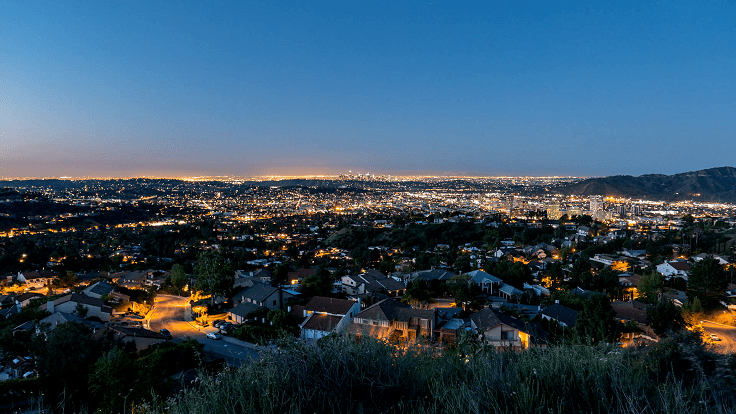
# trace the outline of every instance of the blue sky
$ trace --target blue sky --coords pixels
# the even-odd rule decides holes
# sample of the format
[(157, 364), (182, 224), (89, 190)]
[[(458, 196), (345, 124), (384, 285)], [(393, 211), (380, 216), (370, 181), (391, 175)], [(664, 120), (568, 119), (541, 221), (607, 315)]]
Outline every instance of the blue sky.
[(555, 175), (599, 176), (618, 174), (673, 173), (736, 164), (736, 2), (601, 1), (431, 2), (223, 2), (107, 1), (61, 2), (0, 2), (0, 177), (35, 176), (153, 176), (300, 174), (325, 174), (352, 171), (392, 174)]

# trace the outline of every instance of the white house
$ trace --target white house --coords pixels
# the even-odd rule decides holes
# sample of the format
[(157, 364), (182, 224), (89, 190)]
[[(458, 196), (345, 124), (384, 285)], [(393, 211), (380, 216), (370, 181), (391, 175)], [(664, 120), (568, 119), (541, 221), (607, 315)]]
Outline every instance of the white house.
[(482, 291), (488, 293), (493, 294), (494, 291), (493, 286), (495, 285), (499, 288), (504, 282), (499, 278), (488, 273), (482, 270), (476, 270), (467, 273), (471, 278), (471, 282), (476, 285), (480, 287)]
[(668, 278), (675, 276), (682, 277), (686, 280), (688, 279), (689, 271), (691, 267), (691, 264), (685, 260), (678, 259), (673, 261), (665, 261), (665, 263), (657, 265), (656, 270), (661, 274)]
[(83, 294), (76, 293), (72, 293), (52, 301), (50, 301), (40, 307), (41, 310), (46, 310), (53, 314), (55, 312), (60, 312), (68, 314), (73, 314), (77, 313), (77, 306), (80, 305), (87, 309), (86, 317), (96, 317), (105, 322), (109, 322), (112, 312), (112, 308), (106, 305), (102, 299), (89, 297)]
[(30, 272), (19, 272), (17, 276), (17, 281), (25, 284), (33, 288), (42, 288), (52, 283), (57, 276), (55, 273), (47, 271), (36, 272), (35, 270)]
[(359, 313), (361, 309), (361, 305), (359, 301), (322, 297), (314, 296), (305, 306), (303, 312), (306, 318), (300, 325), (301, 332), (300, 337), (303, 339), (318, 339), (333, 333), (340, 333), (344, 332), (352, 321), (353, 317)]

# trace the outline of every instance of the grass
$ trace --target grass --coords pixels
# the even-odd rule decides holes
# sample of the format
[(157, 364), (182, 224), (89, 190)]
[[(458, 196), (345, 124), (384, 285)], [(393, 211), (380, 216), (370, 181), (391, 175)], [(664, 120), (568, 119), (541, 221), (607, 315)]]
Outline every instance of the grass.
[(159, 399), (138, 408), (139, 412), (183, 414), (212, 413), (440, 413), (730, 413), (736, 411), (735, 382), (736, 357), (711, 354), (694, 338), (684, 335), (649, 348), (631, 349), (569, 345), (533, 349), (518, 353), (493, 351), (475, 346), (453, 352), (425, 346), (402, 350), (365, 338), (359, 342), (344, 338), (330, 338), (313, 345), (298, 343), (283, 344), (279, 351), (265, 352), (257, 362), (213, 375), (202, 375), (197, 385), (168, 400)]

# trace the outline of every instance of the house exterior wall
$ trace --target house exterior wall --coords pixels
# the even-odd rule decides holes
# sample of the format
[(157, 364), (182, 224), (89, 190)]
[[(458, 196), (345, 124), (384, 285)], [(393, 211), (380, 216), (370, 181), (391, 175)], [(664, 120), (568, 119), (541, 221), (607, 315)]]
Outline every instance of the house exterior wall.
[(496, 347), (502, 347), (516, 349), (526, 349), (529, 345), (529, 339), (528, 335), (515, 329), (505, 325), (499, 325), (485, 331), (484, 336), (488, 343)]
[(688, 278), (688, 272), (683, 270), (683, 271), (678, 270), (673, 267), (670, 263), (664, 263), (656, 266), (658, 272), (667, 277), (678, 276), (683, 277), (686, 281)]
[(227, 313), (229, 319), (239, 324), (243, 323), (245, 318), (230, 312)]
[[(307, 339), (318, 339), (327, 335), (332, 332), (341, 333), (345, 332), (352, 321), (354, 316), (358, 314), (361, 310), (360, 302), (356, 301), (345, 315), (334, 315), (337, 316), (343, 316), (333, 330), (329, 332), (309, 329), (302, 329), (301, 333), (301, 337)], [(313, 312), (307, 310), (308, 314), (312, 314)]]
[[(101, 311), (99, 307), (87, 305), (82, 305), (88, 308), (87, 318), (93, 316), (97, 317), (103, 321), (108, 322), (110, 319), (110, 314)], [(67, 302), (54, 306), (54, 310), (60, 312), (71, 314), (76, 313), (77, 302), (67, 301)]]

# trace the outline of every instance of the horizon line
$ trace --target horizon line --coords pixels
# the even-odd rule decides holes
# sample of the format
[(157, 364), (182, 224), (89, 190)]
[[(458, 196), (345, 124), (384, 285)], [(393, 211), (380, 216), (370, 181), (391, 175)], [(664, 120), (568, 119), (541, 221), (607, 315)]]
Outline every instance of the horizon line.
[[(58, 176), (14, 177), (0, 177), (0, 181), (61, 180), (73, 181), (96, 180), (124, 180), (139, 179), (162, 180), (201, 181), (223, 181), (227, 180), (236, 181), (264, 181), (298, 179), (324, 179), (331, 180), (343, 178), (349, 174), (341, 174), (288, 175), (280, 175), (276, 174), (244, 176), (234, 175), (209, 175), (183, 176), (147, 175), (113, 176)], [(477, 179), (492, 178), (496, 179), (519, 178), (546, 178), (567, 179), (596, 178), (604, 176), (531, 175), (474, 175), (452, 174), (403, 174), (399, 175), (389, 174), (370, 174), (371, 179), (378, 178), (407, 179), (424, 179), (428, 178), (451, 179)], [(359, 177), (368, 177), (368, 175), (362, 175)], [(353, 177), (359, 178), (358, 174)]]

